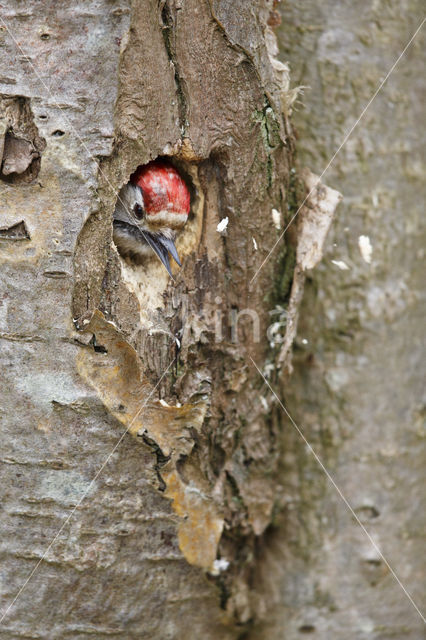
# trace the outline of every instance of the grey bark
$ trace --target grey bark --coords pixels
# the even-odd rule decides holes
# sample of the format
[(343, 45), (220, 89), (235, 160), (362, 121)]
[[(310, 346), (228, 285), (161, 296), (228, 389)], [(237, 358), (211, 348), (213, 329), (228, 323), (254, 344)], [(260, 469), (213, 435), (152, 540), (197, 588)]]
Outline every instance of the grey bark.
[[(422, 30), (324, 177), (345, 196), (327, 243), (325, 260), (309, 279), (300, 317), (294, 376), (284, 391), (287, 407), (424, 616), (425, 539), (424, 356), (424, 241), (424, 133), (424, 79), (422, 55), (426, 38)], [(271, 535), (258, 580), (259, 604), (266, 619), (249, 640), (312, 637), (321, 640), (388, 640), (395, 638), (418, 640), (424, 637), (424, 623), (290, 423), (286, 427), (284, 478), (287, 506), (281, 523)], [(320, 174), (421, 21), (424, 10), (420, 2), (307, 2), (284, 4), (280, 32), (281, 58), (290, 63), (293, 82), (306, 88), (293, 119), (298, 132), (298, 161)], [(359, 235), (369, 235), (373, 249), (371, 265), (363, 261), (358, 246)], [(341, 271), (330, 260), (344, 261), (350, 269)]]

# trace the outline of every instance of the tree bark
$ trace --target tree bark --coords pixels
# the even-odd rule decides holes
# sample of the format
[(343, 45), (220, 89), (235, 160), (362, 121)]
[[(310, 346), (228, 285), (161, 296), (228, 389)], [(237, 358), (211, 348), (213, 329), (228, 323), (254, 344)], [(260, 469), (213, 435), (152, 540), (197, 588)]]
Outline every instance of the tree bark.
[[(251, 360), (274, 367), (280, 343), (271, 346), (265, 334), (273, 311), (286, 310), (295, 260), (291, 241), (282, 244), (250, 283), (289, 218), (290, 172), (293, 144), (288, 115), (291, 98), (286, 67), (277, 63), (274, 35), (267, 25), (272, 3), (260, 1), (166, 0), (25, 3), (12, 0), (2, 11), (1, 91), (3, 102), (2, 212), (0, 233), (2, 269), (1, 325), (2, 359), (2, 633), (4, 638), (238, 638), (256, 614), (249, 589), (264, 534), (282, 501), (277, 476), (281, 454), (280, 419)], [(192, 194), (192, 217), (177, 243), (184, 264), (172, 282), (157, 260), (138, 267), (121, 259), (112, 243), (112, 216), (118, 191), (137, 167), (159, 156), (169, 156), (188, 181)], [(228, 217), (227, 231), (217, 232), (217, 224)]]
[[(423, 379), (424, 309), (424, 225), (421, 144), (424, 80), (422, 55), (425, 35), (422, 28), (323, 178), (344, 194), (343, 204), (327, 242), (324, 262), (308, 279), (294, 355), (295, 371), (284, 392), (287, 408), (424, 616), (426, 608), (424, 596), (424, 471), (425, 467)], [(424, 624), (420, 616), (290, 422), (284, 429), (285, 462), (282, 481), (287, 499), (281, 522), (269, 530), (257, 583), (264, 620), (248, 638), (252, 640), (294, 640), (304, 637), (339, 640), (419, 640), (424, 637)], [(279, 37), (282, 58), (290, 63), (293, 83), (306, 87), (293, 119), (298, 133), (298, 161), (321, 173), (422, 21), (424, 12), (420, 2), (316, 2), (284, 3)], [(365, 261), (359, 249), (359, 237), (368, 236), (372, 246), (371, 264)], [(344, 262), (349, 268), (342, 271), (332, 260)]]

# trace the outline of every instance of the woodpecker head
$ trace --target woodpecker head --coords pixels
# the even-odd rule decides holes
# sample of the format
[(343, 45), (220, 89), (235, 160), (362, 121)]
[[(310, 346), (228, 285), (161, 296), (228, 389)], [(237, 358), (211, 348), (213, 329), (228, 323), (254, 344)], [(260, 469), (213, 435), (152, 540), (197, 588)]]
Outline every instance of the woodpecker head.
[(121, 189), (114, 214), (113, 231), (114, 241), (121, 255), (130, 258), (139, 263), (155, 251), (171, 276), (169, 253), (180, 267), (181, 265), (174, 242), (177, 232), (183, 228), (188, 218), (190, 207), (190, 195), (188, 187), (174, 166), (165, 160), (156, 160), (138, 168), (131, 176), (129, 182)]

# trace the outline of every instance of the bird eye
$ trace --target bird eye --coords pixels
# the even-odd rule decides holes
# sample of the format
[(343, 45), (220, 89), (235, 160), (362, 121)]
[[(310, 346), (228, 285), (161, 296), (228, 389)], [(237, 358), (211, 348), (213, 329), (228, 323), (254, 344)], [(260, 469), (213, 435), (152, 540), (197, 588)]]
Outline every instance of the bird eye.
[(138, 219), (142, 219), (144, 216), (144, 211), (141, 205), (137, 203), (134, 206), (133, 210), (136, 218)]

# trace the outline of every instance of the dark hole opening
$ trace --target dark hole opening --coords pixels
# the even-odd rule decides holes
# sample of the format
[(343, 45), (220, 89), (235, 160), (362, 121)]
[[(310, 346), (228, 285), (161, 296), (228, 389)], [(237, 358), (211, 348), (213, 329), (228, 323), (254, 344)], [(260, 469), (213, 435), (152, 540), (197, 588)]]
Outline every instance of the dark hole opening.
[(106, 347), (97, 343), (96, 337), (97, 336), (93, 335), (89, 343), (93, 348), (96, 353), (108, 354), (108, 351)]
[(306, 634), (315, 632), (315, 630), (316, 630), (314, 626), (309, 624), (305, 624), (299, 627), (299, 631), (300, 633), (304, 633)]

